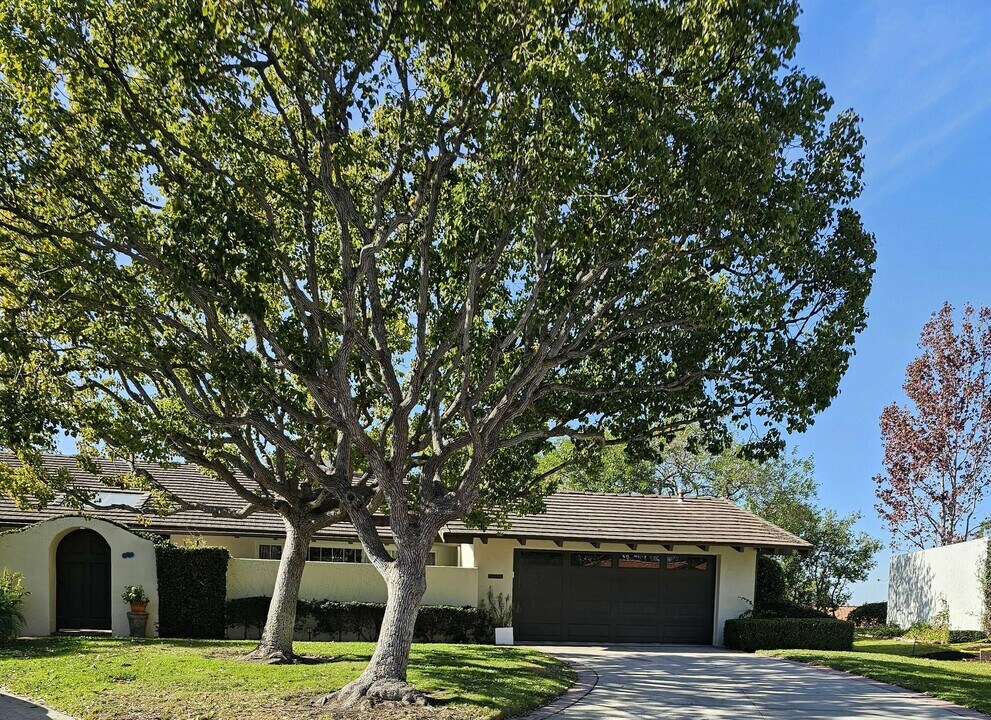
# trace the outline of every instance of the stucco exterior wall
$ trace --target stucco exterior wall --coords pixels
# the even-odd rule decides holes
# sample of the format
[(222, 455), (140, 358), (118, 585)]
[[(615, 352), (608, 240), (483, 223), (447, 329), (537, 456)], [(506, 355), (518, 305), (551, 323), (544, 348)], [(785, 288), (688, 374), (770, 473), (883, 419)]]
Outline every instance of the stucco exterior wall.
[[(197, 536), (174, 534), (169, 537), (173, 543), (181, 545), (186, 542), (193, 541), (202, 542), (209, 546), (227, 547), (232, 558), (259, 559), (258, 545), (283, 545), (286, 538), (278, 536), (257, 537), (239, 536)], [(436, 565), (459, 566), (459, 546), (451, 544), (437, 544), (431, 549), (435, 554)], [(314, 540), (310, 547), (328, 547), (362, 549), (359, 541)], [(392, 545), (386, 545), (387, 549), (393, 550)]]
[[(364, 563), (310, 562), (305, 566), (299, 596), (304, 599), (326, 599), (342, 601), (386, 602), (386, 587), (379, 573), (372, 565)], [(427, 567), (427, 589), (422, 603), (428, 605), (477, 606), (477, 569), (445, 566)], [(228, 567), (228, 598), (237, 598), (266, 595), (271, 597), (279, 561), (232, 558)]]
[[(723, 631), (726, 620), (736, 618), (751, 607), (746, 600), (753, 600), (756, 566), (756, 549), (746, 548), (741, 552), (729, 547), (712, 546), (704, 552), (694, 545), (677, 545), (670, 551), (659, 545), (639, 544), (636, 552), (670, 554), (700, 554), (716, 556), (717, 560), (713, 637), (715, 645), (723, 645)], [(561, 547), (550, 541), (528, 541), (525, 547), (515, 540), (503, 539), (492, 539), (485, 543), (475, 539), (472, 550), (478, 571), (478, 598), (484, 600), (491, 586), (494, 593), (501, 593), (511, 596), (513, 591), (513, 568), (514, 550), (523, 547), (531, 549), (588, 551), (591, 547), (590, 543), (576, 542), (565, 542)], [(629, 552), (629, 547), (624, 544), (603, 543), (599, 549), (603, 552)]]
[[(103, 520), (75, 516), (56, 518), (38, 523), (17, 531), (0, 534), (0, 566), (23, 574), (25, 587), (30, 592), (23, 606), (26, 622), (21, 631), (25, 635), (48, 635), (56, 631), (56, 550), (62, 538), (77, 529), (90, 529), (99, 533), (110, 545), (112, 630), (115, 635), (129, 635), (127, 615), (129, 608), (119, 597), (126, 585), (142, 585), (151, 599), (148, 606), (149, 618), (147, 628), (149, 636), (157, 634), (158, 610), (157, 571), (153, 544), (121, 527)], [(133, 552), (133, 557), (122, 557)]]
[(978, 574), (991, 540), (985, 538), (967, 542), (894, 556), (889, 566), (888, 605), (888, 620), (905, 628), (918, 621), (931, 622), (940, 610), (944, 598), (949, 610), (951, 629), (972, 630), (980, 628), (983, 602)]

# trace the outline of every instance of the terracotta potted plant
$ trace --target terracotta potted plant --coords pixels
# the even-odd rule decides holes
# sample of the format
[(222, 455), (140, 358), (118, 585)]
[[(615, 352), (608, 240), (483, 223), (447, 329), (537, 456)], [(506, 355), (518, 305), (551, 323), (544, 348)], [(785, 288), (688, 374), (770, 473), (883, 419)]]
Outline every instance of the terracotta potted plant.
[(145, 613), (149, 602), (149, 598), (142, 585), (133, 585), (125, 587), (122, 597), (123, 601), (130, 604), (131, 612), (138, 613)]

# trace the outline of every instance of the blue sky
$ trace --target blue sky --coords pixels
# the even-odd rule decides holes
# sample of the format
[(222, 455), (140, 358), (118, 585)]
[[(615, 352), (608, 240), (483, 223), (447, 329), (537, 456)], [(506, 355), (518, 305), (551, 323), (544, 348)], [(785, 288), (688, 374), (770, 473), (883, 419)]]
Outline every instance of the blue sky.
[[(866, 140), (865, 191), (858, 205), (867, 228), (876, 235), (878, 255), (867, 330), (856, 341), (856, 355), (842, 383), (840, 395), (807, 433), (792, 440), (802, 453), (814, 456), (823, 502), (844, 512), (862, 511), (861, 527), (887, 542), (889, 538), (876, 517), (873, 476), (880, 470), (881, 452), (878, 419), (884, 405), (903, 400), (904, 367), (917, 355), (918, 335), (926, 319), (945, 301), (991, 305), (991, 40), (991, 2), (980, 0), (943, 2), (916, 0), (805, 0), (800, 21), (802, 39), (795, 59), (799, 66), (824, 80), (839, 109), (853, 107), (862, 117)], [(884, 551), (870, 580), (853, 588), (855, 602), (885, 599), (889, 551)]]

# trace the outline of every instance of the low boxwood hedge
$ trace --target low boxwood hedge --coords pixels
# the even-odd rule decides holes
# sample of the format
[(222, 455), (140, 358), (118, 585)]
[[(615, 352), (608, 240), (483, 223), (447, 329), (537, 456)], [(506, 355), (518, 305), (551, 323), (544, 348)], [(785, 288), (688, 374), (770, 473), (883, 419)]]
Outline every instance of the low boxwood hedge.
[(854, 624), (850, 622), (824, 618), (782, 618), (778, 619), (758, 618), (740, 618), (726, 621), (723, 641), (727, 647), (750, 652), (758, 650), (787, 649), (847, 650), (852, 649), (854, 634)]

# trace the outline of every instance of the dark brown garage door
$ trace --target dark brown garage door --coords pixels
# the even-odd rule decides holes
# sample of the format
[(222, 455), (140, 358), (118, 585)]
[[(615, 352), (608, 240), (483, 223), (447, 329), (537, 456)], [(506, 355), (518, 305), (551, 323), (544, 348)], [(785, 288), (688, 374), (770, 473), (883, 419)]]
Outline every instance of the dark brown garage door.
[(679, 643), (712, 644), (715, 568), (715, 556), (636, 553), (613, 553), (517, 550), (515, 555), (514, 592), (515, 611), (514, 626), (516, 639), (527, 641)]

